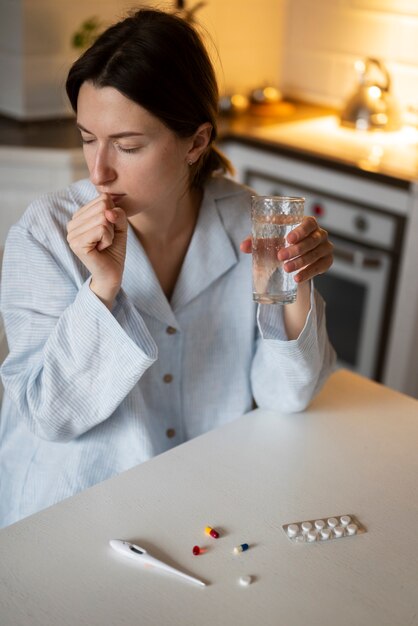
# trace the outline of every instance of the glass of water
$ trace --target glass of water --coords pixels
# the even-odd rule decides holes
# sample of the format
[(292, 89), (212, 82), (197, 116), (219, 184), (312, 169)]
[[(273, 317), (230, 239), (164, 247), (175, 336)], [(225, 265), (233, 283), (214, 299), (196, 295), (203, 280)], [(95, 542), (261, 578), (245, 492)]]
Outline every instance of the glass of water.
[(283, 262), (278, 260), (277, 256), (280, 249), (288, 245), (286, 240), (287, 234), (301, 222), (304, 214), (304, 198), (300, 197), (270, 196), (253, 196), (251, 207), (252, 231), (252, 257), (253, 299), (257, 302), (265, 304), (285, 304), (296, 301), (297, 287), (293, 277), (296, 272), (290, 273), (284, 271)]

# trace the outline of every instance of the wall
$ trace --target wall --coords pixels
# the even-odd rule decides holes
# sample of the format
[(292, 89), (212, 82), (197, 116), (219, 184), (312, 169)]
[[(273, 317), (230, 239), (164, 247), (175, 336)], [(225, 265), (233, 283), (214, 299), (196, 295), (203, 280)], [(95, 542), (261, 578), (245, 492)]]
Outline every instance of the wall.
[(83, 19), (99, 13), (102, 20), (110, 22), (130, 4), (128, 0), (48, 0), (0, 0), (0, 112), (18, 119), (30, 119), (60, 117), (69, 113), (63, 89), (66, 71), (77, 54), (71, 47), (71, 36), (78, 28)]
[[(197, 15), (207, 29), (216, 49), (212, 55), (216, 69), (221, 92), (226, 93), (237, 91), (247, 93), (260, 84), (267, 83), (277, 86), (281, 79), (281, 70), (280, 53), (283, 43), (284, 11), (287, 0), (207, 0), (207, 4)], [(191, 0), (188, 4), (193, 5), (196, 0)], [(216, 58), (216, 50), (222, 62)]]
[[(71, 47), (71, 36), (79, 27), (82, 21), (92, 16), (97, 16), (107, 25), (125, 15), (127, 10), (142, 4), (131, 0), (42, 0), (0, 0), (0, 112), (20, 120), (59, 117), (70, 114), (63, 87), (67, 70), (77, 53)], [(255, 3), (249, 0), (207, 0), (206, 5), (196, 14), (208, 33), (206, 37), (216, 69), (222, 91), (238, 89), (245, 92), (265, 81), (276, 84), (280, 79), (279, 51), (281, 44), (282, 13), (285, 0), (259, 0)], [(151, 0), (143, 4), (169, 10), (174, 7), (175, 2), (155, 2)], [(185, 5), (192, 8), (198, 0), (188, 0)]]
[[(196, 14), (208, 33), (206, 37), (216, 69), (222, 92), (239, 91), (246, 92), (263, 82), (279, 85), (287, 95), (339, 107), (354, 87), (356, 79), (354, 60), (368, 56), (377, 56), (386, 62), (392, 76), (394, 92), (404, 104), (418, 106), (418, 10), (417, 0), (294, 0), (206, 0), (206, 5)], [(96, 14), (106, 24), (124, 15), (128, 9), (141, 4), (132, 0), (7, 0), (0, 0), (0, 112), (21, 119), (62, 116), (69, 113), (63, 89), (66, 71), (76, 55), (70, 44), (71, 37), (84, 19)], [(172, 10), (174, 2), (153, 2), (149, 0), (146, 4)], [(192, 6), (199, 0), (187, 0), (187, 6)]]
[(353, 89), (356, 81), (355, 60), (368, 56), (375, 56), (385, 61), (392, 77), (394, 93), (405, 106), (410, 105), (418, 106), (418, 2), (414, 0), (314, 0), (288, 0), (286, 18), (286, 36), (284, 40), (282, 86), (287, 94), (320, 103), (339, 106)]

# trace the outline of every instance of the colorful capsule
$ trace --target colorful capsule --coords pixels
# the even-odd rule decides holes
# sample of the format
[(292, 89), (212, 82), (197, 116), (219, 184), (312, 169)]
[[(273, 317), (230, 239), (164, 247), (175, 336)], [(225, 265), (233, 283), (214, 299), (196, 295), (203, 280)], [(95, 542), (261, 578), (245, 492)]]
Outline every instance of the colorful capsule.
[(200, 554), (201, 552), (201, 548), (199, 546), (195, 545), (192, 550), (193, 554), (194, 555), (196, 556)]
[(240, 545), (235, 547), (234, 550), (233, 550), (235, 554), (239, 554), (249, 549), (249, 545), (246, 543), (244, 543)]
[(219, 538), (219, 532), (209, 526), (205, 527), (205, 533), (210, 536), (216, 539)]

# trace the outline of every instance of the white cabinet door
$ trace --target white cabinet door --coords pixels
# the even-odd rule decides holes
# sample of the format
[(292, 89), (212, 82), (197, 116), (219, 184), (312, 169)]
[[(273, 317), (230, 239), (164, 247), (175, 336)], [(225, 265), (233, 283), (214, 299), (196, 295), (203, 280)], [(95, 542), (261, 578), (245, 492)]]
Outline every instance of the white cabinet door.
[(84, 161), (82, 149), (50, 149), (1, 146), (0, 151), (0, 182), (1, 194), (0, 217), (0, 246), (4, 246), (8, 230), (21, 216), (31, 202), (42, 194), (64, 188), (73, 181), (87, 177), (88, 171)]

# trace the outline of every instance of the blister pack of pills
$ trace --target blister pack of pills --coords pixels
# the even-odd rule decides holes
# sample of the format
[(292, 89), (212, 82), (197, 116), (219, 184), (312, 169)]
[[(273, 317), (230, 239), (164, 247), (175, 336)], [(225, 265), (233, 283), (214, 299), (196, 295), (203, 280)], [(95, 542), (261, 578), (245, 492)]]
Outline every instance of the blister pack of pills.
[(366, 529), (357, 519), (354, 515), (349, 515), (345, 514), (326, 518), (320, 518), (285, 524), (282, 527), (289, 540), (295, 543), (300, 543), (305, 542), (310, 543), (327, 541), (360, 534), (365, 533)]

